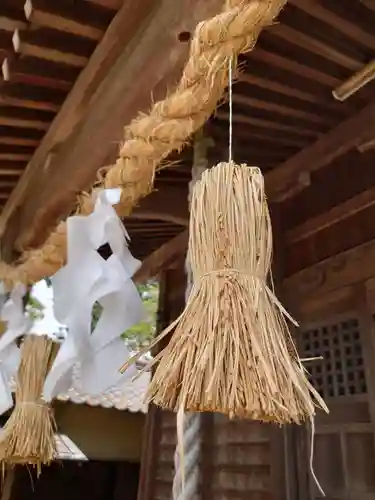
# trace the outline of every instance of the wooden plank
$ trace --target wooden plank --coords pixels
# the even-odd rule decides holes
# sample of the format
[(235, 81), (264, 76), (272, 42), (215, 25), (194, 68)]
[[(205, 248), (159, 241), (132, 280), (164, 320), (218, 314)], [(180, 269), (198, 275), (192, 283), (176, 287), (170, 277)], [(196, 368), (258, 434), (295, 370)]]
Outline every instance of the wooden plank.
[(188, 242), (188, 231), (186, 230), (160, 247), (144, 260), (141, 267), (137, 272), (134, 277), (135, 282), (139, 283), (146, 282), (148, 279), (153, 278), (159, 274), (161, 270), (165, 270), (170, 263), (180, 256), (186, 251)]
[(65, 64), (60, 64), (42, 59), (26, 56), (13, 57), (7, 56), (2, 63), (2, 73), (4, 81), (11, 81), (15, 83), (29, 84), (30, 85), (44, 87), (66, 91), (70, 90), (79, 74), (80, 69), (73, 66), (69, 66)]
[(24, 171), (24, 169), (9, 168), (2, 168), (0, 165), (0, 175), (9, 176), (17, 176), (17, 177), (23, 173)]
[(5, 161), (12, 161), (16, 162), (23, 161), (29, 161), (32, 156), (33, 155), (27, 154), (7, 153), (1, 153), (0, 151), (0, 161), (4, 160)]
[(26, 0), (24, 8), (25, 14), (28, 21), (38, 26), (47, 27), (84, 37), (97, 41), (101, 39), (114, 13), (110, 10), (94, 4), (86, 2), (86, 4), (64, 0), (52, 3), (47, 0)]
[(11, 117), (10, 116), (6, 117), (0, 115), (0, 126), (6, 126), (15, 127), (28, 128), (40, 130), (48, 130), (50, 124), (43, 121), (30, 119)]
[(358, 212), (363, 210), (375, 204), (375, 186), (353, 197), (334, 207), (329, 211), (307, 220), (307, 221), (287, 231), (284, 237), (286, 245), (290, 245), (307, 238), (320, 231), (350, 217)]
[(43, 30), (25, 31), (16, 30), (13, 35), (12, 40), (14, 51), (18, 54), (43, 59), (57, 63), (65, 64), (80, 68), (86, 66), (89, 57), (95, 46), (89, 47), (84, 39), (77, 39), (76, 43), (72, 43), (71, 39), (65, 40), (66, 36), (52, 31), (43, 32)]
[[(250, 115), (250, 116), (241, 115), (236, 112), (233, 116), (233, 120), (234, 124), (238, 124), (249, 125), (264, 128), (268, 130), (273, 130), (289, 132), (294, 134), (300, 137), (310, 137), (311, 140), (323, 134), (315, 130), (310, 130), (307, 128), (302, 128), (299, 126), (286, 124), (282, 122), (276, 122), (271, 120), (267, 120), (262, 118), (255, 118)], [(217, 120), (222, 121), (228, 122), (229, 118), (229, 114), (223, 111), (218, 111), (215, 116)]]
[(12, 32), (16, 29), (25, 29), (27, 26), (27, 24), (24, 13), (18, 8), (11, 4), (11, 1), (2, 0), (0, 7), (0, 30)]
[(375, 277), (375, 239), (371, 241), (330, 258), (303, 270), (287, 278), (283, 282), (283, 289), (287, 296), (293, 296), (301, 302), (310, 296), (318, 294), (323, 297), (326, 294), (330, 293), (335, 290)]
[[(40, 141), (44, 134), (43, 131), (34, 130), (26, 128), (19, 128), (3, 126), (0, 126), (0, 137), (6, 137), (18, 139), (28, 139), (36, 141)], [(27, 145), (29, 144), (24, 144)]]
[(363, 30), (360, 23), (353, 22), (355, 21), (338, 15), (324, 6), (324, 2), (319, 2), (315, 0), (289, 0), (289, 4), (293, 5), (307, 14), (321, 21), (350, 38), (355, 42), (359, 42), (371, 50), (375, 47), (375, 36), (367, 31)]
[(141, 465), (138, 493), (137, 500), (153, 500), (153, 494), (155, 479), (155, 468), (160, 445), (161, 414), (161, 410), (154, 405), (150, 404), (147, 415), (143, 441)]
[(252, 52), (250, 52), (248, 56), (251, 61), (252, 59), (266, 63), (272, 66), (286, 70), (293, 74), (302, 75), (307, 78), (320, 83), (330, 88), (336, 88), (341, 82), (339, 79), (321, 71), (300, 63), (292, 59), (286, 58), (257, 46), (257, 48)]
[(264, 110), (284, 116), (298, 118), (306, 121), (306, 126), (309, 122), (319, 124), (323, 124), (327, 128), (331, 124), (335, 125), (337, 121), (331, 118), (324, 117), (318, 114), (314, 114), (310, 112), (272, 102), (250, 97), (235, 93), (233, 96), (233, 102), (247, 106)]
[(256, 69), (253, 74), (245, 72), (240, 74), (238, 78), (240, 82), (244, 82), (277, 93), (298, 99), (298, 100), (311, 103), (323, 108), (329, 108), (338, 112), (340, 112), (336, 102), (329, 102), (322, 101), (321, 97), (313, 93), (297, 87), (297, 85), (293, 82), (289, 85), (275, 80), (271, 80), (263, 76), (256, 75)]
[(17, 181), (4, 181), (0, 180), (0, 188), (13, 188), (16, 184)]
[(368, 402), (371, 419), (373, 433), (375, 433), (375, 366), (374, 362), (375, 352), (375, 323), (373, 317), (373, 310), (369, 298), (368, 290), (364, 282), (356, 286), (357, 308), (358, 313), (359, 327), (364, 363), (368, 398)]
[[(193, 5), (191, 0), (176, 1), (172, 0), (162, 0), (154, 12), (147, 11), (148, 17), (143, 26), (139, 25), (138, 37), (126, 49), (121, 48), (121, 54), (104, 81), (96, 89), (95, 95), (84, 110), (85, 120), (79, 123), (71, 136), (62, 145), (51, 164), (48, 175), (44, 172), (40, 161), (31, 176), (34, 180), (34, 188), (28, 186), (28, 199), (23, 202), (19, 214), (21, 223), (20, 230), (20, 242), (27, 234), (32, 235), (32, 227), (43, 227), (47, 230), (56, 220), (55, 216), (59, 213), (63, 216), (70, 211), (75, 192), (91, 183), (95, 178), (96, 171), (107, 162), (108, 156), (117, 150), (123, 134), (123, 126), (127, 123), (140, 111), (147, 109), (152, 99), (156, 100), (164, 97), (167, 90), (173, 83), (177, 82), (186, 59), (189, 46), (179, 41), (178, 34), (183, 31), (193, 30), (198, 22), (215, 14), (222, 4), (221, 0), (195, 0)], [(51, 196), (51, 190), (58, 186), (59, 196)], [(26, 220), (30, 215), (30, 209), (34, 214), (31, 225)], [(61, 189), (61, 176), (64, 171), (64, 193)], [(44, 185), (42, 194), (40, 191), (41, 179), (42, 175)], [(32, 194), (33, 189), (37, 189), (38, 196)], [(69, 134), (74, 129), (69, 125)], [(43, 198), (42, 206), (37, 206)], [(51, 220), (45, 219), (48, 213)], [(39, 217), (43, 218), (42, 226)], [(119, 28), (124, 31), (124, 25)]]
[(325, 43), (302, 32), (288, 26), (282, 23), (272, 26), (272, 34), (274, 34), (278, 37), (303, 49), (325, 58), (335, 63), (351, 70), (354, 72), (362, 68), (363, 64), (359, 61), (346, 54)]
[(55, 114), (45, 111), (7, 106), (0, 105), (0, 126), (2, 125), (12, 127), (16, 127), (33, 128), (41, 130), (47, 130)]
[(287, 185), (296, 181), (301, 172), (314, 172), (328, 165), (336, 158), (344, 154), (357, 145), (362, 137), (374, 130), (375, 134), (375, 101), (373, 101), (355, 115), (342, 122), (335, 128), (319, 138), (316, 142), (308, 146), (272, 171), (266, 174), (266, 181), (267, 193), (270, 198), (278, 200), (285, 199), (283, 193)]
[(15, 207), (19, 206), (26, 191), (29, 187), (32, 178), (37, 178), (40, 167), (45, 164), (50, 151), (54, 149), (68, 137), (84, 114), (95, 92), (111, 68), (139, 28), (147, 14), (152, 15), (155, 0), (147, 0), (140, 2), (135, 2), (131, 0), (125, 0), (121, 8), (113, 20), (102, 40), (97, 47), (86, 67), (82, 70), (72, 90), (68, 96), (55, 120), (54, 120), (15, 190), (13, 192), (6, 206), (0, 215), (0, 234), (2, 234), (9, 219)]

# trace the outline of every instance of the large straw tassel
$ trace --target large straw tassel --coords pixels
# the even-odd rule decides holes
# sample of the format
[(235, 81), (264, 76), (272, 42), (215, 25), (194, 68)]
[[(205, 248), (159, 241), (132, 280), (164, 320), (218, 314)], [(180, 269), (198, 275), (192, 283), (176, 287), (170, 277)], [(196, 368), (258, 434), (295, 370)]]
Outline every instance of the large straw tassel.
[(24, 339), (21, 349), (21, 360), (18, 372), (16, 392), (16, 400), (15, 407), (3, 430), (0, 445), (0, 459), (4, 465), (22, 464), (35, 466), (39, 475), (42, 465), (49, 465), (56, 456), (56, 450), (55, 433), (56, 427), (51, 407), (43, 401), (42, 394), (44, 382), (57, 350), (58, 345), (46, 336), (29, 334)]
[(155, 343), (174, 329), (171, 341), (152, 363), (160, 362), (149, 387), (149, 397), (159, 406), (177, 411), (181, 406), (186, 411), (213, 411), (228, 415), (282, 423), (292, 422), (299, 423), (314, 416), (316, 405), (328, 412), (324, 401), (309, 383), (294, 346), (286, 320), (289, 316), (273, 293), (270, 271), (272, 255), (272, 228), (264, 190), (264, 180), (259, 168), (222, 163), (204, 173), (193, 194), (190, 223), (189, 256), (193, 274), (193, 286), (186, 308), (180, 317), (157, 338)]

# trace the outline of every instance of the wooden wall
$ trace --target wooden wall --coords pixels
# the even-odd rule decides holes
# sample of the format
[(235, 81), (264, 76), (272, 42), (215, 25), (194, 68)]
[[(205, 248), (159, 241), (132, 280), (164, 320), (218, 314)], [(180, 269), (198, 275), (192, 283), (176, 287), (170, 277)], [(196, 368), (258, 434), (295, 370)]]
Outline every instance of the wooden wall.
[[(281, 496), (276, 497), (273, 493), (274, 483), (271, 470), (272, 454), (272, 441), (275, 429), (269, 425), (246, 421), (230, 421), (222, 415), (203, 414), (202, 422), (201, 482), (200, 493), (202, 500), (282, 500)], [(171, 500), (174, 469), (173, 463), (176, 444), (176, 435), (175, 414), (152, 407), (147, 418), (145, 443), (138, 500)], [(184, 303), (185, 278), (182, 260), (177, 268), (164, 271), (161, 286), (159, 315), (160, 329), (175, 319), (182, 310)]]
[(93, 461), (81, 463), (74, 461), (55, 463), (45, 468), (38, 479), (33, 471), (25, 467), (16, 468), (15, 479), (12, 489), (10, 500), (48, 500), (52, 498), (56, 500), (81, 500), (87, 498), (91, 500), (136, 500), (139, 475), (139, 464), (134, 464), (123, 462), (103, 462)]
[[(315, 471), (329, 500), (375, 500), (375, 435), (375, 366), (374, 362), (375, 348), (375, 253), (374, 194), (375, 174), (374, 165), (375, 151), (361, 153), (354, 149), (314, 175), (311, 186), (298, 196), (286, 202), (281, 209), (283, 226), (283, 269), (284, 275), (282, 293), (289, 310), (300, 323), (296, 338), (301, 357), (323, 356), (323, 360), (307, 365), (313, 384), (325, 398), (330, 410), (330, 415), (317, 414), (316, 423), (315, 452)], [(321, 498), (308, 473), (307, 498), (315, 500)], [(295, 438), (293, 447), (303, 454), (306, 475), (306, 460), (308, 449), (301, 451), (299, 442)]]

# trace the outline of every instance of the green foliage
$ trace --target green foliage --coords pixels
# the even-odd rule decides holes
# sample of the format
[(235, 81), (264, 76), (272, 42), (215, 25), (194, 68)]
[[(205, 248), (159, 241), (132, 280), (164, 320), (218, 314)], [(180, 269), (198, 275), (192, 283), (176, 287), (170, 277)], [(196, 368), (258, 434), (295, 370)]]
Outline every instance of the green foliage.
[[(138, 348), (149, 344), (155, 334), (156, 326), (156, 320), (158, 307), (159, 285), (157, 281), (151, 281), (145, 284), (136, 286), (142, 298), (146, 312), (146, 317), (144, 321), (130, 328), (122, 335), (127, 341), (131, 347)], [(27, 310), (31, 318), (35, 320), (43, 318), (43, 312), (44, 306), (34, 297), (29, 294), (27, 304)], [(99, 303), (95, 303), (92, 313), (92, 321), (91, 326), (93, 330), (100, 316), (102, 308)], [(48, 286), (52, 286), (50, 280), (47, 281)]]
[[(153, 281), (146, 284), (137, 286), (139, 292), (142, 298), (146, 312), (146, 317), (144, 321), (135, 325), (122, 334), (123, 337), (132, 347), (137, 348), (149, 344), (155, 334), (156, 326), (156, 320), (158, 305), (158, 301), (159, 287), (157, 282)], [(92, 329), (94, 328), (100, 316), (102, 308), (99, 303), (96, 303), (93, 308), (92, 321)]]
[(32, 320), (37, 320), (42, 319), (44, 315), (43, 311), (44, 307), (41, 302), (30, 294), (28, 294), (27, 301), (26, 310), (28, 314)]

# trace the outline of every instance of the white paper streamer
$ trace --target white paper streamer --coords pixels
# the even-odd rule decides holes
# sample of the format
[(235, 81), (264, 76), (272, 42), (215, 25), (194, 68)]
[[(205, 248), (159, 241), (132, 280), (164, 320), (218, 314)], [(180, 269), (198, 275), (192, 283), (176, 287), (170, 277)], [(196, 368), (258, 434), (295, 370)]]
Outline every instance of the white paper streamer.
[(20, 284), (15, 287), (11, 293), (9, 298), (5, 303), (2, 309), (1, 316), (1, 320), (7, 323), (7, 329), (0, 338), (0, 415), (10, 409), (13, 405), (12, 391), (10, 385), (11, 379), (16, 376), (20, 360), (20, 350), (16, 343), (18, 338), (28, 332), (31, 326), (31, 321), (24, 312), (23, 301), (23, 297), (26, 292), (26, 288)]
[[(125, 330), (144, 319), (144, 311), (142, 301), (131, 278), (140, 266), (140, 262), (131, 255), (126, 242), (129, 237), (111, 204), (119, 203), (121, 191), (117, 189), (103, 191), (98, 195), (94, 212), (88, 216), (74, 216), (69, 218), (67, 222), (68, 245), (67, 252), (67, 265), (58, 272), (52, 279), (54, 294), (54, 311), (56, 320), (68, 327), (68, 335), (61, 347), (44, 385), (44, 397), (48, 402), (59, 393), (68, 391), (72, 387), (73, 379), (73, 367), (77, 364), (80, 369), (81, 390), (88, 394), (97, 395), (118, 384), (123, 377), (135, 375), (135, 368), (130, 369), (126, 374), (120, 375), (119, 369), (129, 356), (129, 351), (120, 336)], [(101, 316), (93, 332), (91, 333), (92, 310), (95, 302), (99, 302), (103, 308)], [(105, 244), (110, 244), (112, 254), (106, 261), (96, 250)]]

